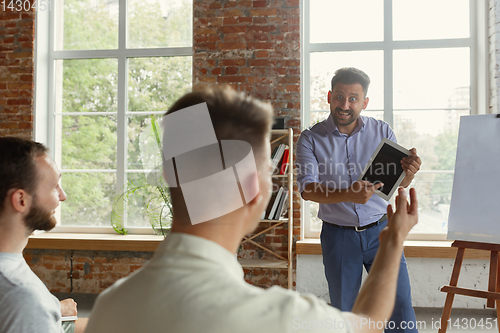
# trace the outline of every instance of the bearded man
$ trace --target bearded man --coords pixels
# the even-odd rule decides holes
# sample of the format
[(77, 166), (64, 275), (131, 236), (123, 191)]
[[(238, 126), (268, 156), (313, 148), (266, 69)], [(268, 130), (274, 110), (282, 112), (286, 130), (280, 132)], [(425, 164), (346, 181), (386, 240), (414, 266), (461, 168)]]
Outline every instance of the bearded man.
[(28, 242), (29, 237), (35, 229), (48, 231), (55, 227), (56, 221), (53, 215), (60, 202), (66, 200), (66, 195), (59, 184), (60, 174), (54, 162), (47, 154), (47, 148), (41, 144), (30, 140), (13, 137), (0, 137), (0, 144), (0, 332), (8, 333), (61, 332), (84, 332), (88, 319), (82, 319), (61, 323), (61, 316), (77, 316), (77, 305), (72, 298), (60, 301), (52, 295), (44, 284), (31, 270), (23, 257), (22, 253)]

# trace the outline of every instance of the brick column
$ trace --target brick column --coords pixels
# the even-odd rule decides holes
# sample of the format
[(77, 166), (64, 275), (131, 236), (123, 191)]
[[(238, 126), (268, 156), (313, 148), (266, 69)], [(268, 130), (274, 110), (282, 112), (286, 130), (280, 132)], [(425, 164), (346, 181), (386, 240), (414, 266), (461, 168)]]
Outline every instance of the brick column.
[[(271, 103), (277, 116), (286, 117), (286, 127), (294, 128), (295, 142), (300, 132), (300, 13), (299, 0), (242, 0), (236, 1), (194, 0), (193, 84), (227, 84), (238, 90)], [(245, 277), (248, 282), (264, 287), (276, 284), (286, 287), (286, 273), (263, 269), (245, 270)], [(295, 239), (300, 232), (300, 199), (295, 186), (293, 213)], [(279, 229), (268, 239), (282, 239), (287, 230)], [(245, 244), (246, 256), (253, 252), (249, 244)], [(278, 248), (287, 248), (282, 244), (272, 244)]]
[(210, 0), (194, 0), (194, 42), (193, 83), (220, 84), (228, 84), (257, 98), (271, 102), (277, 115), (287, 117), (287, 126), (300, 131), (300, 24), (299, 0), (220, 1)]
[(33, 127), (33, 95), (34, 73), (34, 23), (35, 15), (34, 11), (18, 11), (7, 9), (4, 13), (3, 8), (0, 11), (0, 136), (9, 135), (16, 135), (31, 138)]

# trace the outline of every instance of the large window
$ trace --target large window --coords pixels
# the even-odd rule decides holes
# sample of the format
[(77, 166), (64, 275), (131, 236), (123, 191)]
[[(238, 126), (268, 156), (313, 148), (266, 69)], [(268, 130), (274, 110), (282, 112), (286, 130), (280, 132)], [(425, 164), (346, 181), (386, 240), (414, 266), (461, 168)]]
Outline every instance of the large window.
[[(422, 0), (418, 1), (398, 0), (313, 0), (302, 2), (303, 88), (303, 129), (328, 117), (329, 109), (326, 96), (335, 70), (342, 67), (356, 67), (365, 71), (372, 79), (368, 94), (370, 101), (368, 107), (362, 114), (386, 121), (393, 129), (400, 144), (408, 148), (416, 147), (423, 162), (421, 171), (417, 175), (412, 184), (418, 191), (420, 216), (419, 223), (412, 232), (411, 238), (436, 239), (444, 238), (447, 228), (447, 221), (451, 195), (460, 116), (488, 112), (486, 15), (487, 9), (485, 1), (453, 0)], [(321, 228), (321, 221), (317, 218), (318, 204), (303, 201), (303, 227), (305, 237), (317, 237)]]
[[(49, 146), (55, 160), (62, 172), (61, 183), (69, 198), (59, 208), (60, 231), (82, 228), (86, 231), (112, 231), (110, 222), (111, 208), (116, 195), (128, 185), (145, 183), (147, 171), (142, 160), (140, 133), (151, 124), (152, 116), (159, 119), (173, 102), (190, 89), (192, 80), (192, 0), (58, 0), (52, 3), (50, 10), (37, 12), (37, 60), (35, 137)], [(140, 232), (152, 232), (145, 211), (149, 194), (138, 192), (128, 203), (124, 217), (125, 227)]]

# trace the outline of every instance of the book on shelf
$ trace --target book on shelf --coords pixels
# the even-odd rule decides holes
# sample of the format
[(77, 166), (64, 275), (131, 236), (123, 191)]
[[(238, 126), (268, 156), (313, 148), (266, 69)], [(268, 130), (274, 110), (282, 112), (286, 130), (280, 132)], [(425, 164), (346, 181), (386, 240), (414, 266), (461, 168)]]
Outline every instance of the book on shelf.
[(280, 216), (277, 218), (280, 219), (281, 217), (285, 217), (289, 211), (289, 195), (288, 188), (285, 196), (283, 208), (282, 208)]
[(287, 165), (285, 167), (284, 174), (286, 175), (288, 172), (289, 167), (289, 163), (287, 163)]
[(283, 214), (283, 210), (285, 209), (285, 205), (288, 200), (288, 188), (285, 188), (280, 200), (279, 204), (273, 219), (278, 221)]
[(288, 145), (283, 154), (279, 169), (280, 170), (279, 174), (281, 175), (285, 175), (288, 169), (289, 161), (289, 150)]
[(265, 211), (263, 211), (261, 218), (262, 220), (267, 219), (267, 218), (269, 215), (272, 207), (277, 195), (278, 191), (271, 193), (271, 197), (269, 201)]
[(271, 154), (271, 160), (273, 159), (277, 152), (279, 148), (279, 145), (277, 145), (273, 150), (273, 152)]
[(284, 144), (280, 144), (274, 151), (272, 155), (271, 162), (272, 160), (272, 166), (273, 174), (279, 174), (279, 171), (278, 166), (280, 162), (282, 159), (285, 149), (289, 148), (288, 147), (288, 146)]
[(272, 205), (272, 207), (269, 213), (268, 218), (268, 219), (272, 220), (274, 217), (280, 201), (284, 191), (284, 189), (285, 188), (281, 187), (280, 188)]

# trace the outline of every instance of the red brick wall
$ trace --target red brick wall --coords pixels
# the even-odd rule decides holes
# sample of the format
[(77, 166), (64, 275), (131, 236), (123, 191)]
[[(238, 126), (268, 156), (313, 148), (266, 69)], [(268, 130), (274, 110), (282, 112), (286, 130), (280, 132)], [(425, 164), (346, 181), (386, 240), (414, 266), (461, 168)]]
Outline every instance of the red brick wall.
[(8, 9), (4, 12), (2, 7), (0, 10), (0, 136), (9, 135), (17, 135), (27, 137), (31, 137), (33, 128), (33, 115), (32, 110), (33, 106), (34, 48), (34, 20), (35, 16), (34, 11), (12, 11)]
[[(295, 142), (300, 132), (300, 83), (299, 0), (220, 1), (210, 0), (194, 0), (194, 35), (193, 82), (199, 84), (228, 84), (255, 97), (271, 102), (277, 115), (286, 117), (286, 126), (294, 129)], [(34, 12), (0, 12), (0, 135), (18, 135), (31, 137), (33, 126), (33, 68)], [(25, 255), (29, 264), (48, 286), (52, 292), (99, 293), (119, 278), (126, 276), (141, 266), (151, 257), (152, 253), (133, 252), (26, 250)], [(263, 287), (274, 285), (287, 286), (287, 270), (245, 269), (245, 279), (250, 283)], [(282, 240), (286, 239), (287, 230), (282, 228), (260, 239), (265, 243), (282, 254), (286, 254), (286, 245)], [(295, 238), (299, 233), (300, 207), (298, 194), (294, 193), (294, 204), (293, 209)], [(262, 257), (267, 255), (246, 243), (240, 255), (247, 258)], [(73, 266), (73, 277), (69, 276)]]
[(59, 250), (24, 250), (24, 256), (28, 264), (47, 286), (49, 290), (53, 292), (76, 293), (99, 293), (107, 288), (117, 280), (127, 276), (144, 265), (152, 256), (153, 252), (126, 252), (104, 251), (81, 251)]
[[(153, 256), (153, 252), (97, 251), (46, 250), (25, 249), (24, 256), (28, 264), (35, 273), (46, 285), (51, 292), (70, 293), (89, 293), (96, 294), (101, 292), (110, 286), (119, 279), (127, 276), (144, 265)], [(287, 286), (287, 270), (253, 269), (244, 269), (245, 279), (248, 283), (265, 288), (275, 285)]]
[(194, 83), (221, 84), (228, 84), (255, 97), (271, 102), (277, 115), (288, 117), (287, 126), (299, 130), (300, 122), (300, 17), (299, 0), (226, 1), (194, 0), (194, 59), (193, 63)]
[[(294, 128), (295, 142), (300, 132), (300, 14), (299, 0), (242, 0), (236, 1), (194, 0), (193, 83), (210, 85), (227, 84), (238, 90), (271, 103), (277, 116), (286, 117), (286, 127)], [(248, 282), (264, 287), (275, 285), (287, 286), (287, 270), (245, 269), (245, 278)], [(287, 229), (279, 228), (258, 239), (286, 257), (286, 239)], [(300, 200), (295, 187), (293, 212), (295, 239), (300, 234)], [(271, 257), (266, 253), (247, 243), (240, 252), (240, 257), (251, 258)], [(258, 231), (268, 226), (263, 224)]]

